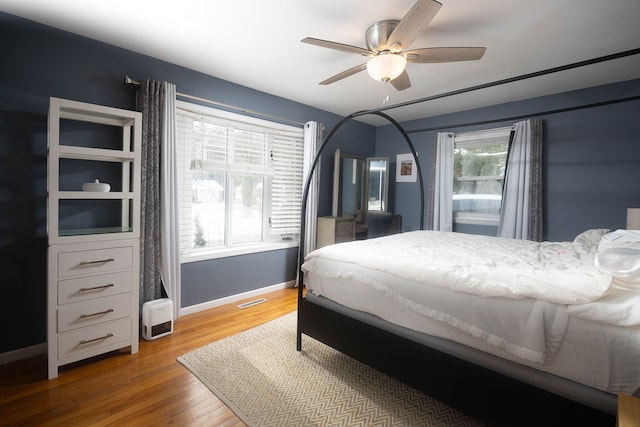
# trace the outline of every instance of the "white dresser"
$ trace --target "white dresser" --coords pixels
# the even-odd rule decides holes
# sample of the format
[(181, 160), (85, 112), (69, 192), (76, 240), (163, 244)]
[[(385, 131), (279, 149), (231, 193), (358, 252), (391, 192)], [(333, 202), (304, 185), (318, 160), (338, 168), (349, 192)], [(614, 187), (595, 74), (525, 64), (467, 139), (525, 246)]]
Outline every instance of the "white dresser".
[(316, 247), (320, 248), (327, 245), (355, 240), (355, 236), (356, 226), (354, 217), (337, 217), (330, 216), (326, 217), (318, 217), (317, 228), (317, 240)]
[[(60, 366), (117, 349), (128, 348), (132, 354), (138, 352), (139, 318), (139, 265), (141, 113), (56, 98), (50, 98), (48, 141), (48, 298), (47, 306), (48, 378), (56, 378)], [(83, 191), (83, 181), (91, 181), (96, 174), (108, 177), (111, 182), (109, 191)]]

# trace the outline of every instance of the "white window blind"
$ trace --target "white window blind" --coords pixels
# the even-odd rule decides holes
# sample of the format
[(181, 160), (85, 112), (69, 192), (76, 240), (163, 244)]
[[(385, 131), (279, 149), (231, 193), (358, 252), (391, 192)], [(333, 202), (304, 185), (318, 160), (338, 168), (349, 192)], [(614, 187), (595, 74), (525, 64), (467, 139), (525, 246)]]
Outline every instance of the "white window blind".
[(182, 255), (234, 247), (240, 244), (272, 243), (297, 239), (300, 228), (303, 154), (303, 129), (270, 122), (190, 104), (179, 102), (177, 113), (178, 134), (180, 241)]
[(301, 203), (303, 187), (303, 138), (290, 138), (277, 136), (273, 138), (272, 161), (273, 169), (272, 188), (271, 233), (276, 234), (285, 234), (298, 233), (300, 229), (300, 223)]

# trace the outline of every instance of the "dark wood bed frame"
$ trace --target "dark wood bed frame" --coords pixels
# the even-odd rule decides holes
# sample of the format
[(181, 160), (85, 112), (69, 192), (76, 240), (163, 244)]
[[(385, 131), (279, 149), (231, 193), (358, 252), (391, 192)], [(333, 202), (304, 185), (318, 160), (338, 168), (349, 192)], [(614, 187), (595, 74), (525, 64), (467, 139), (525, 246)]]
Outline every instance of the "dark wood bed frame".
[(304, 257), (305, 224), (307, 200), (312, 177), (326, 145), (338, 129), (349, 120), (362, 115), (375, 114), (389, 121), (402, 134), (414, 157), (420, 191), (420, 229), (424, 229), (424, 192), (422, 174), (416, 151), (404, 129), (388, 115), (378, 111), (365, 111), (346, 116), (331, 130), (321, 145), (311, 167), (303, 191), (300, 240), (298, 262), (298, 303), (297, 350), (302, 351), (302, 334), (307, 335), (438, 400), (449, 405), (490, 426), (615, 426), (615, 416), (597, 410), (456, 357), (307, 300), (304, 290), (304, 274), (301, 267)]
[(490, 426), (615, 426), (615, 416), (607, 414), (565, 398), (447, 354), (307, 300), (301, 288), (298, 304), (298, 350), (302, 350), (302, 334), (309, 336), (438, 400), (449, 405)]

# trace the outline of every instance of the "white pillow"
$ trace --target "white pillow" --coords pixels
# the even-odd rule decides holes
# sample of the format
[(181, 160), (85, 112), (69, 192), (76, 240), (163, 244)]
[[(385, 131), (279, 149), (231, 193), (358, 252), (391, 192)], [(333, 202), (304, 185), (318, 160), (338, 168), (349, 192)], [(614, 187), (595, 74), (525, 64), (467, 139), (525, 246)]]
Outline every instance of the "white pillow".
[(629, 289), (640, 289), (640, 230), (617, 230), (603, 236), (598, 246), (595, 260), (595, 264), (600, 270), (613, 276), (613, 283)]

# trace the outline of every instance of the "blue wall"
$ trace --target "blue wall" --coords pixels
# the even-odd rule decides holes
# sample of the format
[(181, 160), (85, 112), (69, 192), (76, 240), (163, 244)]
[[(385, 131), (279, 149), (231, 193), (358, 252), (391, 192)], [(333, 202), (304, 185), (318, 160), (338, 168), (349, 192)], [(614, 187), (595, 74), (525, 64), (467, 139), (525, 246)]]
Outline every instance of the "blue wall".
[[(14, 326), (2, 328), (0, 339), (0, 353), (46, 342), (46, 145), (48, 101), (51, 96), (135, 110), (135, 89), (123, 85), (125, 74), (137, 79), (149, 78), (176, 83), (178, 91), (298, 122), (319, 121), (329, 129), (341, 118), (333, 114), (237, 85), (149, 57), (28, 21), (0, 12), (0, 50), (3, 59), (0, 64), (0, 298), (2, 306), (0, 324)], [(187, 264), (182, 268), (183, 306), (201, 303), (295, 279), (296, 249), (290, 249)], [(333, 151), (338, 147), (355, 154), (372, 155), (375, 149), (375, 128), (358, 122), (349, 122), (336, 136), (327, 147), (322, 164), (322, 173), (321, 215), (330, 215)]]
[[(300, 122), (315, 120), (324, 123), (328, 132), (340, 118), (332, 114), (218, 79), (152, 58), (0, 13), (0, 51), (4, 60), (0, 64), (0, 298), (2, 302), (0, 323), (14, 326), (1, 329), (0, 353), (44, 342), (46, 338), (46, 116), (50, 96), (66, 98), (135, 110), (135, 90), (122, 84), (125, 74), (137, 79), (150, 78), (176, 83), (178, 91)], [(596, 227), (617, 228), (624, 226), (626, 208), (640, 205), (640, 101), (619, 104), (544, 116), (545, 239), (570, 240), (583, 229)], [(295, 277), (296, 250), (291, 249), (183, 265), (183, 306), (197, 304), (291, 280)], [(462, 131), (513, 124), (504, 122), (481, 126), (456, 128), (455, 124), (514, 116), (640, 94), (640, 80), (402, 123), (407, 131), (444, 126), (447, 130)], [(359, 156), (388, 156), (392, 161), (390, 177), (395, 177), (395, 154), (409, 152), (397, 131), (389, 126), (376, 128), (353, 121), (345, 124), (326, 147), (322, 163), (320, 215), (331, 214), (332, 162), (335, 149)], [(391, 183), (390, 188), (390, 208), (403, 216), (404, 230), (419, 228), (419, 207), (417, 183)], [(428, 176), (435, 131), (409, 133), (420, 157), (425, 180)]]
[[(570, 111), (542, 115), (544, 132), (543, 166), (544, 240), (571, 240), (579, 233), (590, 228), (625, 228), (626, 208), (640, 206), (640, 101), (636, 100)], [(636, 96), (640, 96), (640, 80), (625, 82), (450, 114), (402, 123), (418, 153), (423, 170), (425, 191), (428, 187), (429, 167), (432, 159), (433, 145), (437, 132), (446, 130), (458, 132), (512, 125), (517, 119), (482, 125), (459, 127), (455, 125), (530, 115), (551, 111)], [(396, 183), (390, 187), (390, 200), (392, 209), (403, 216), (403, 229), (418, 229), (419, 192), (417, 183)], [(377, 156), (390, 156), (395, 170), (395, 154), (409, 152), (399, 133), (391, 126), (377, 128)], [(490, 227), (480, 230), (467, 226), (462, 231), (491, 232)], [(426, 132), (420, 129), (440, 129)]]

